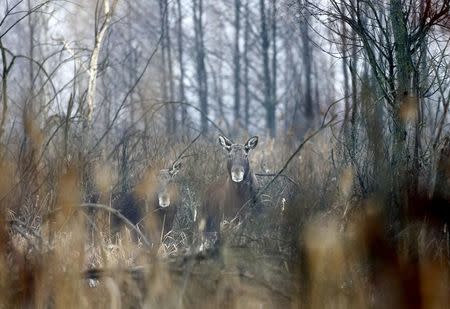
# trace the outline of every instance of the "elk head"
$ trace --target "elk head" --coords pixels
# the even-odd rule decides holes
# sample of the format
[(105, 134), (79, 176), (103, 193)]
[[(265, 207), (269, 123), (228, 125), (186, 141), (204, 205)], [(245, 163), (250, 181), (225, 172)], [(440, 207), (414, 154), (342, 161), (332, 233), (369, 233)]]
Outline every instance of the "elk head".
[(258, 140), (257, 136), (252, 137), (244, 144), (236, 144), (224, 136), (219, 135), (219, 142), (222, 147), (228, 152), (228, 158), (227, 167), (229, 176), (234, 183), (239, 183), (246, 179), (250, 172), (250, 168), (249, 164), (248, 155), (249, 151), (257, 146)]

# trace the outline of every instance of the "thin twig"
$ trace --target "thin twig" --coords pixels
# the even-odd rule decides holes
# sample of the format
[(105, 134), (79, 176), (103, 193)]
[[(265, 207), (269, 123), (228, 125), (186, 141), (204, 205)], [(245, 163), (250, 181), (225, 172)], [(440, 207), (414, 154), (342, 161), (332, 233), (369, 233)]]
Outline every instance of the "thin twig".
[(174, 161), (172, 165), (173, 165), (179, 160), (183, 158), (183, 154), (198, 140), (203, 133), (204, 132), (200, 132), (197, 136), (197, 137), (194, 138), (177, 157)]
[(119, 218), (130, 228), (137, 232), (142, 239), (146, 245), (151, 246), (151, 244), (144, 234), (139, 230), (139, 228), (130, 221), (124, 216), (120, 213), (120, 211), (111, 207), (102, 204), (90, 203), (84, 203), (79, 205), (79, 207), (86, 208), (95, 208), (105, 210), (113, 214)]
[[(119, 210), (113, 208), (103, 204), (91, 203), (83, 203), (79, 205), (76, 205), (76, 207), (81, 208), (92, 208), (104, 210), (109, 212), (113, 214), (122, 220), (126, 225), (137, 233), (142, 239), (146, 245), (150, 247), (152, 245), (151, 244), (144, 234), (139, 230), (139, 228), (130, 221), (124, 216), (121, 214)], [(49, 217), (55, 213), (62, 210), (62, 208), (58, 208), (47, 214), (47, 217)]]
[[(287, 175), (285, 174), (281, 174), (278, 176), (286, 178), (287, 180), (299, 188), (300, 186), (296, 181)], [(274, 173), (256, 173), (253, 175), (263, 177), (273, 177), (277, 175)]]

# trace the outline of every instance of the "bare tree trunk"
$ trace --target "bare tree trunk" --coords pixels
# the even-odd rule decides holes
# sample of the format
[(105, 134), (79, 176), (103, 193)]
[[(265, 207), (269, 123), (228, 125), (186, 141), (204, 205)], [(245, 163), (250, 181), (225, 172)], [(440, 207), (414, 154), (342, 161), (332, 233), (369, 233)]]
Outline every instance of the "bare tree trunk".
[(450, 176), (450, 136), (446, 136), (443, 140), (442, 148), (440, 154), (438, 161), (436, 173), (436, 179), (434, 191), (433, 196), (436, 199), (441, 199), (446, 201), (450, 201), (450, 180), (449, 182)]
[[(373, 157), (373, 181), (362, 186), (366, 187), (370, 187), (370, 192), (387, 192), (390, 188), (390, 182), (388, 178), (386, 181), (386, 175), (384, 159), (383, 126), (383, 119), (382, 115), (383, 105), (374, 103), (376, 102), (377, 93), (375, 79), (369, 67), (366, 67), (363, 73), (363, 77), (361, 83), (361, 94), (360, 98), (361, 106), (361, 116), (366, 125), (367, 137), (368, 141), (367, 145), (368, 151)], [(352, 162), (357, 163), (356, 149), (351, 149)]]
[(94, 46), (89, 63), (89, 76), (87, 94), (87, 107), (84, 111), (83, 116), (82, 148), (80, 155), (81, 173), (86, 196), (91, 196), (94, 190), (94, 184), (92, 172), (92, 162), (88, 157), (88, 150), (92, 141), (92, 134), (93, 118), (95, 106), (96, 87), (98, 70), (98, 64), (101, 48), (106, 34), (109, 28), (114, 11), (118, 0), (112, 0), (112, 4), (109, 0), (102, 0), (102, 3), (98, 0), (96, 12), (101, 12), (102, 7), (103, 9), (103, 21), (100, 23), (100, 13), (96, 17), (96, 25), (102, 25), (98, 28), (96, 28)]
[[(178, 60), (180, 68), (179, 92), (179, 101), (184, 103), (185, 99), (185, 90), (184, 86), (185, 80), (185, 71), (183, 59), (183, 25), (182, 23), (183, 19), (180, 0), (177, 0), (178, 22), (177, 26), (178, 34), (177, 38), (178, 48)], [(186, 105), (182, 103), (181, 108), (181, 123), (184, 129), (186, 124), (187, 118), (187, 112)]]
[(395, 66), (397, 69), (396, 82), (396, 90), (394, 94), (393, 119), (393, 146), (392, 161), (394, 193), (394, 200), (397, 205), (397, 207), (402, 204), (404, 189), (405, 189), (408, 158), (406, 143), (407, 134), (404, 122), (400, 113), (403, 104), (406, 104), (408, 99), (411, 95), (412, 70), (413, 70), (406, 22), (403, 11), (403, 5), (401, 0), (391, 0), (390, 5), (391, 23), (393, 32), (395, 51)]
[[(414, 178), (413, 189), (416, 193), (419, 188), (419, 177), (421, 149), (422, 148), (421, 141), (422, 132), (421, 125), (424, 121), (423, 112), (424, 100), (425, 102), (424, 92), (427, 82), (427, 38), (424, 36), (419, 42), (419, 50), (416, 63), (418, 64), (418, 70), (414, 70), (414, 80), (413, 89), (415, 89), (415, 93), (414, 95), (417, 99), (417, 117), (414, 125), (415, 127), (415, 135), (414, 148), (413, 165), (412, 169), (414, 172)], [(420, 1), (419, 8), (419, 16), (424, 16), (425, 12), (424, 3)]]
[(8, 83), (9, 73), (15, 61), (15, 57), (14, 56), (8, 64), (5, 48), (1, 39), (0, 37), (0, 51), (2, 59), (2, 74), (1, 76), (2, 80), (2, 84), (1, 97), (2, 105), (0, 125), (0, 142), (5, 130), (5, 125), (7, 117), (8, 107)]
[(172, 45), (170, 37), (169, 13), (168, 0), (164, 0), (164, 2), (166, 13), (164, 17), (165, 37), (166, 41), (167, 63), (168, 80), (169, 84), (169, 100), (172, 104), (169, 104), (170, 115), (169, 119), (170, 123), (170, 133), (173, 134), (176, 132), (176, 106), (172, 103), (174, 100), (174, 86), (173, 73), (172, 50)]
[[(31, 60), (35, 59), (34, 53), (35, 41), (34, 43), (35, 35), (35, 26), (36, 26), (33, 20), (34, 15), (29, 13), (28, 17), (29, 35), (29, 56)], [(34, 65), (33, 61), (29, 61), (29, 83), (30, 81), (29, 90), (29, 95), (32, 100), (34, 96)], [(28, 10), (31, 11), (32, 7), (31, 0), (28, 0)]]
[(299, 0), (300, 6), (302, 10), (302, 20), (300, 24), (300, 28), (301, 36), (303, 47), (303, 53), (302, 55), (304, 71), (304, 88), (305, 98), (304, 96), (305, 115), (311, 126), (314, 116), (314, 109), (312, 99), (312, 64), (313, 62), (311, 50), (309, 34), (309, 27), (308, 23), (310, 18), (308, 10), (303, 7), (307, 4)]
[[(88, 72), (89, 76), (87, 93), (86, 98), (86, 102), (87, 106), (82, 109), (83, 128), (82, 137), (82, 161), (87, 162), (89, 161), (86, 157), (91, 140), (92, 123), (95, 107), (96, 86), (97, 82), (98, 66), (100, 53), (105, 36), (110, 26), (111, 20), (115, 10), (118, 0), (98, 0), (96, 4), (96, 25), (100, 25), (100, 27), (95, 29), (94, 46), (89, 61), (89, 67)], [(89, 176), (90, 168), (86, 166), (84, 171), (82, 171), (83, 177), (86, 180)], [(101, 14), (103, 8), (103, 17)]]
[(168, 79), (167, 64), (167, 58), (166, 60), (167, 52), (167, 32), (166, 24), (165, 20), (168, 13), (167, 11), (166, 0), (159, 0), (160, 26), (161, 35), (162, 39), (161, 44), (161, 72), (162, 76), (160, 80), (160, 83), (162, 95), (162, 100), (165, 105), (165, 120), (166, 130), (170, 135), (172, 132), (172, 124), (171, 117), (172, 119), (171, 111), (171, 107), (169, 103), (167, 84)]
[[(344, 80), (344, 104), (345, 102), (344, 111), (344, 124), (343, 122), (344, 135), (348, 146), (350, 143), (349, 125), (350, 125), (349, 121), (350, 113), (349, 83), (348, 72), (348, 59), (347, 50), (348, 46), (347, 41), (347, 29), (346, 25), (344, 21), (342, 21), (342, 37), (341, 35), (342, 41), (342, 68)], [(344, 2), (340, 5), (344, 6)], [(344, 8), (341, 9), (344, 10)]]
[(249, 0), (247, 0), (245, 4), (245, 19), (244, 42), (244, 88), (245, 110), (245, 128), (248, 133), (250, 117), (249, 112), (250, 102), (249, 67), (249, 36), (250, 32), (249, 7)]
[(358, 112), (358, 94), (359, 90), (358, 86), (357, 69), (358, 65), (357, 46), (357, 36), (356, 32), (352, 28), (352, 55), (351, 59), (352, 59), (350, 67), (351, 73), (352, 97), (351, 120), (350, 119), (351, 127), (351, 131), (350, 136), (351, 134), (350, 140), (351, 138), (350, 147), (350, 155), (353, 161), (355, 159), (357, 140), (357, 123), (356, 123)]
[[(297, 68), (294, 61), (294, 55), (291, 44), (291, 38), (285, 35), (283, 38), (283, 48), (285, 52), (284, 67), (284, 80), (287, 81), (291, 80), (292, 85), (299, 85), (297, 78), (298, 77)], [(286, 134), (291, 129), (292, 123), (292, 118), (288, 115), (295, 114), (298, 107), (297, 101), (299, 91), (298, 87), (289, 87), (288, 89), (286, 98), (284, 100), (284, 133)], [(292, 104), (293, 110), (290, 110)], [(291, 103), (294, 102), (294, 104)]]
[(222, 75), (223, 77), (223, 58), (220, 52), (219, 54), (218, 67), (218, 73), (211, 69), (210, 75), (212, 79), (213, 87), (213, 95), (218, 107), (218, 111), (216, 113), (216, 118), (220, 120), (219, 123), (221, 126), (224, 124), (227, 130), (232, 131), (230, 125), (225, 116), (224, 103), (224, 97), (223, 80)]
[[(106, 33), (109, 28), (112, 16), (116, 5), (118, 0), (113, 0), (111, 5), (109, 0), (103, 0), (103, 4), (100, 4), (100, 0), (97, 3), (97, 7), (102, 6), (104, 11), (104, 20), (99, 29), (95, 34), (95, 41), (89, 63), (89, 76), (87, 96), (87, 110), (85, 116), (86, 120), (86, 124), (89, 128), (92, 124), (92, 119), (94, 111), (95, 105), (95, 99), (96, 87), (98, 68), (98, 63), (101, 47)], [(96, 18), (100, 18), (97, 15)]]
[(240, 46), (239, 42), (240, 38), (240, 26), (241, 28), (240, 20), (241, 0), (235, 0), (234, 5), (235, 12), (234, 29), (235, 27), (234, 48), (233, 60), (234, 68), (234, 118), (235, 122), (234, 125), (235, 129), (241, 128), (240, 117), (240, 69), (241, 71), (240, 64)]
[[(129, 56), (128, 60), (123, 70), (128, 73), (127, 75), (126, 86), (130, 88), (134, 81), (134, 75), (137, 69), (137, 59), (134, 49), (130, 43), (127, 48), (127, 52)], [(129, 100), (129, 106), (128, 110), (130, 115), (129, 120), (131, 126), (135, 126), (136, 116), (136, 108), (133, 94), (131, 94)], [(131, 24), (133, 22), (131, 19), (132, 5), (129, 1), (127, 4), (127, 22)], [(133, 38), (133, 31), (132, 27), (127, 27), (127, 39), (131, 44), (131, 41)], [(110, 116), (110, 109), (108, 105), (105, 109), (105, 119), (109, 120)], [(105, 93), (109, 92), (109, 88), (105, 87)], [(109, 127), (107, 122), (105, 127)]]
[[(276, 0), (272, 0), (272, 10), (271, 25), (272, 31), (271, 29), (272, 39), (272, 76), (271, 80), (272, 84), (271, 91), (271, 101), (272, 105), (276, 106), (277, 104), (277, 43), (276, 45), (277, 37), (277, 17)], [(275, 120), (275, 115), (273, 117)], [(275, 110), (273, 113), (275, 114)]]
[(260, 0), (260, 7), (261, 29), (261, 44), (263, 60), (263, 68), (264, 90), (264, 105), (266, 112), (266, 126), (268, 130), (271, 137), (275, 137), (276, 133), (275, 118), (275, 108), (272, 95), (272, 85), (270, 72), (269, 65), (269, 51), (270, 45), (269, 36), (267, 28), (266, 11), (265, 4), (265, 0)]
[(129, 154), (129, 139), (126, 133), (122, 136), (121, 146), (121, 150), (118, 161), (119, 168), (118, 175), (119, 184), (120, 188), (120, 192), (125, 193), (123, 192), (128, 192), (131, 187), (130, 182), (130, 167), (128, 163), (130, 159)]
[(204, 33), (202, 17), (203, 13), (203, 0), (193, 0), (193, 14), (194, 24), (195, 38), (196, 60), (197, 88), (200, 105), (201, 117), (201, 130), (206, 133), (208, 128), (208, 94), (207, 75), (205, 63)]

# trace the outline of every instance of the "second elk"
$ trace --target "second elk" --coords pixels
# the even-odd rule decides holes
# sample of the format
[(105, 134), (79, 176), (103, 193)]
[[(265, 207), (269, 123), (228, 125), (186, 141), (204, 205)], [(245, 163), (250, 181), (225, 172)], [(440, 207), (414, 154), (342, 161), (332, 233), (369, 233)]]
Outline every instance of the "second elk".
[[(134, 190), (130, 192), (121, 193), (114, 197), (112, 202), (113, 206), (117, 210), (137, 228), (144, 225), (147, 236), (150, 236), (153, 242), (158, 241), (166, 234), (172, 230), (175, 218), (180, 202), (180, 195), (178, 187), (174, 178), (178, 173), (181, 166), (181, 161), (176, 161), (169, 169), (162, 169), (153, 174)], [(114, 235), (123, 225), (123, 219), (113, 215), (111, 224)]]
[(219, 143), (226, 151), (228, 155), (227, 166), (227, 178), (216, 183), (209, 187), (207, 191), (196, 220), (201, 239), (200, 250), (209, 247), (220, 244), (221, 234), (221, 224), (224, 220), (229, 221), (236, 219), (257, 205), (256, 197), (257, 189), (257, 184), (255, 176), (251, 170), (248, 156), (250, 151), (256, 147), (258, 143), (258, 136), (251, 137), (245, 144), (240, 144), (234, 143), (225, 136), (219, 135)]

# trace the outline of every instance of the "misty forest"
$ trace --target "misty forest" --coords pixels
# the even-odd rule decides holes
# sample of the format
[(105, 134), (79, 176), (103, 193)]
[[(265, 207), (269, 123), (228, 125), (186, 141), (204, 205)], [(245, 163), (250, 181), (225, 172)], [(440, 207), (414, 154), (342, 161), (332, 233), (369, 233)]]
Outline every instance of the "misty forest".
[(450, 302), (450, 0), (0, 0), (0, 308), (447, 308)]

